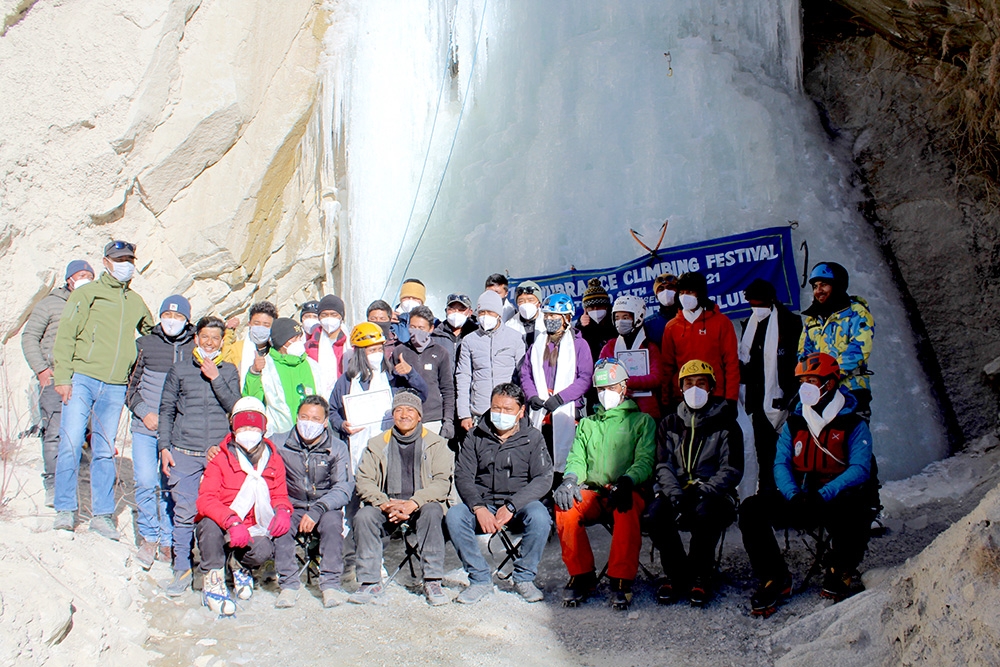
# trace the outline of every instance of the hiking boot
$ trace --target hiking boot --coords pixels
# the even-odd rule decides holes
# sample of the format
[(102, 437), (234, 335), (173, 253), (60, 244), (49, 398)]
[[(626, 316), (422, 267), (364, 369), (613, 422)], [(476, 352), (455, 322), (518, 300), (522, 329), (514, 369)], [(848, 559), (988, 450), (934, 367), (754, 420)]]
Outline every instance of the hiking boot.
[(526, 602), (531, 603), (539, 602), (543, 600), (544, 596), (543, 592), (537, 588), (533, 581), (527, 581), (523, 582), (516, 582), (514, 586), (516, 591)]
[(683, 596), (690, 590), (678, 580), (668, 576), (664, 578), (660, 585), (656, 590), (655, 597), (658, 604), (663, 605), (668, 605), (673, 604), (681, 600)]
[(324, 608), (332, 608), (343, 604), (348, 600), (348, 595), (343, 589), (337, 588), (330, 588), (322, 591), (322, 602)]
[(45, 507), (52, 508), (54, 507), (55, 490), (53, 486), (45, 487), (44, 494), (44, 503)]
[(72, 532), (75, 530), (75, 512), (71, 511), (58, 511), (53, 526), (53, 530), (64, 530)]
[(137, 553), (136, 560), (145, 571), (150, 570), (156, 558), (157, 553), (158, 543), (143, 539)]
[(450, 597), (444, 592), (440, 580), (425, 580), (424, 585), (424, 593), (430, 606), (439, 606), (451, 603)]
[(230, 596), (226, 585), (224, 568), (210, 570), (204, 577), (203, 604), (215, 613), (225, 617), (234, 616), (236, 609), (235, 603)]
[(173, 552), (172, 547), (168, 546), (160, 546), (157, 552), (157, 560), (164, 562), (168, 564), (172, 564), (173, 556)]
[(588, 598), (595, 590), (597, 586), (597, 579), (594, 572), (590, 572), (581, 575), (571, 576), (563, 591), (563, 604), (567, 607), (576, 607)]
[(95, 532), (104, 537), (110, 540), (117, 541), (120, 539), (120, 535), (114, 522), (111, 515), (95, 515), (91, 520), (89, 526), (89, 530)]
[(237, 597), (242, 600), (247, 600), (251, 598), (253, 594), (253, 577), (250, 571), (245, 568), (238, 567), (233, 570), (234, 592)]
[(611, 578), (611, 588), (610, 601), (613, 609), (621, 611), (625, 611), (629, 609), (632, 599), (632, 580)]
[(191, 590), (192, 584), (192, 569), (187, 569), (183, 571), (174, 571), (174, 576), (171, 582), (165, 588), (166, 595), (170, 597), (178, 597)]
[(702, 607), (710, 600), (711, 594), (709, 578), (704, 576), (696, 576), (693, 581), (689, 593), (689, 600), (691, 605), (697, 607)]
[(280, 591), (275, 603), (275, 608), (282, 609), (291, 608), (295, 606), (298, 596), (298, 589), (285, 588)]
[(767, 618), (776, 611), (777, 606), (780, 601), (790, 596), (791, 592), (791, 576), (786, 573), (775, 579), (767, 580), (751, 597), (751, 615)]
[(838, 572), (833, 568), (828, 568), (824, 578), (820, 595), (835, 602), (839, 602), (865, 590), (859, 573), (855, 570)]
[(353, 604), (367, 604), (371, 602), (376, 598), (382, 595), (384, 589), (382, 583), (367, 583), (362, 585), (359, 589), (348, 597), (347, 601)]
[(493, 587), (492, 583), (475, 583), (469, 585), (461, 591), (456, 599), (460, 604), (474, 604), (479, 602), (493, 593)]

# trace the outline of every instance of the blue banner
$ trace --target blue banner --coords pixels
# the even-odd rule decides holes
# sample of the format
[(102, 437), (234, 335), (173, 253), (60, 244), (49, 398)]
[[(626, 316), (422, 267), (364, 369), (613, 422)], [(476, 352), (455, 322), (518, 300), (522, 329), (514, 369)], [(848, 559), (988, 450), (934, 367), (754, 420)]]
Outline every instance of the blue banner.
[(705, 275), (708, 283), (709, 296), (727, 316), (734, 319), (750, 315), (750, 307), (742, 292), (754, 279), (761, 278), (774, 284), (778, 300), (796, 312), (799, 308), (799, 289), (797, 281), (790, 226), (770, 228), (659, 250), (654, 258), (648, 254), (618, 267), (595, 270), (573, 270), (557, 274), (508, 280), (512, 299), (518, 283), (532, 279), (542, 287), (543, 298), (553, 293), (565, 293), (573, 297), (578, 317), (582, 312), (582, 297), (590, 279), (598, 278), (613, 300), (619, 296), (629, 294), (643, 298), (647, 305), (647, 315), (655, 311), (659, 305), (652, 290), (655, 277), (666, 272), (678, 276), (686, 272), (699, 271)]

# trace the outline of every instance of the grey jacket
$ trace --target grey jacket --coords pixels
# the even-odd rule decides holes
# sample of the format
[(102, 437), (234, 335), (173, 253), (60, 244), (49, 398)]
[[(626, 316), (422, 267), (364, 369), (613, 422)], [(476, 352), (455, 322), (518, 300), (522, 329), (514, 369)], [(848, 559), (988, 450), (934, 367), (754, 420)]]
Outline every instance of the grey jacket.
[(355, 486), (348, 446), (333, 434), (329, 425), (317, 442), (307, 446), (299, 436), (297, 429), (293, 429), (289, 433), (277, 435), (272, 439), (284, 463), (289, 499), (295, 509), (303, 509), (317, 523), (324, 512), (342, 509), (350, 502)]
[(171, 367), (179, 361), (190, 359), (194, 345), (194, 327), (188, 324), (177, 337), (172, 340), (167, 337), (158, 323), (149, 334), (138, 338), (136, 342), (137, 357), (130, 376), (126, 396), (126, 404), (133, 416), (131, 424), (132, 432), (156, 437), (157, 432), (147, 428), (142, 420), (147, 414), (158, 413), (164, 382)]
[(489, 411), (492, 389), (499, 384), (518, 381), (518, 372), (525, 354), (524, 343), (521, 334), (506, 325), (501, 325), (489, 333), (479, 329), (464, 338), (460, 347), (455, 379), (456, 391), (456, 411), (459, 419), (482, 415)]
[[(422, 426), (423, 431), (422, 436), (422, 453), (420, 463), (421, 489), (416, 491), (410, 499), (420, 507), (429, 502), (439, 502), (446, 506), (451, 492), (454, 470), (454, 456), (445, 439)], [(357, 494), (363, 503), (379, 507), (390, 500), (386, 492), (387, 482), (387, 458), (386, 450), (391, 433), (390, 429), (370, 439), (362, 453), (355, 480), (355, 486)]]
[(204, 375), (191, 354), (186, 359), (175, 363), (167, 374), (163, 387), (159, 408), (158, 450), (174, 447), (200, 452), (220, 443), (230, 433), (229, 414), (240, 396), (238, 371), (233, 364), (225, 362), (219, 363), (219, 376), (210, 382)]
[(54, 367), (53, 349), (60, 319), (71, 291), (64, 286), (55, 288), (34, 307), (23, 328), (21, 339), (22, 351), (29, 366), (36, 375)]
[(669, 415), (661, 421), (657, 431), (657, 464), (655, 470), (657, 491), (667, 497), (681, 497), (683, 488), (690, 481), (699, 480), (704, 490), (709, 493), (735, 495), (737, 485), (742, 479), (744, 467), (743, 434), (735, 419), (729, 415), (725, 399), (710, 397), (708, 405), (698, 412), (691, 411), (685, 403), (681, 403), (676, 413)]

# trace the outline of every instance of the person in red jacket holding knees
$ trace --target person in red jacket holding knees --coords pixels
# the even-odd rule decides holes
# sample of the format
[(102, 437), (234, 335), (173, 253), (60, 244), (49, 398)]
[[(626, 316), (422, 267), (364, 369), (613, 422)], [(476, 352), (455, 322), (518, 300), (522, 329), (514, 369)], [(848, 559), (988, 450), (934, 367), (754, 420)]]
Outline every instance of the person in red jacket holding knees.
[(274, 539), (290, 531), (292, 508), (287, 491), (284, 465), (273, 444), (263, 436), (267, 426), (264, 405), (255, 397), (244, 397), (235, 404), (231, 419), (232, 433), (221, 442), (219, 453), (207, 464), (199, 490), (197, 502), (197, 539), (201, 555), (200, 567), (204, 576), (203, 603), (221, 616), (232, 616), (235, 612), (235, 604), (226, 586), (225, 563), (231, 553), (241, 567), (233, 572), (234, 592), (239, 599), (249, 599), (254, 591), (251, 570), (274, 556)]

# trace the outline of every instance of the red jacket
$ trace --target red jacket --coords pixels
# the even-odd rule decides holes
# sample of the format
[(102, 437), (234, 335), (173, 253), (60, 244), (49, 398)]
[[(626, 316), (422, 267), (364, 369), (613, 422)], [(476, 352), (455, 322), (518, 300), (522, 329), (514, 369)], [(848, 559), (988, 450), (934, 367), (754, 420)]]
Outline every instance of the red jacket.
[[(237, 515), (229, 506), (234, 500), (247, 476), (240, 467), (235, 453), (232, 448), (239, 447), (234, 443), (233, 435), (229, 434), (220, 445), (221, 451), (207, 464), (198, 492), (196, 522), (206, 517), (211, 519), (224, 528), (230, 518)], [(263, 473), (268, 485), (273, 509), (285, 508), (289, 513), (293, 512), (287, 490), (284, 464), (273, 443), (265, 437), (264, 441), (270, 450), (270, 457)], [(242, 522), (250, 527), (256, 523), (252, 507)]]
[[(649, 415), (658, 421), (661, 415), (660, 402), (660, 396), (663, 380), (661, 356), (659, 348), (647, 337), (639, 347), (648, 350), (649, 366), (650, 374), (643, 376), (630, 376), (628, 382), (628, 397), (635, 401), (640, 411)], [(618, 337), (616, 336), (606, 343), (602, 349), (599, 358), (615, 357), (615, 345)], [(636, 397), (631, 395), (636, 391), (649, 391), (653, 395)]]
[[(319, 362), (319, 345), (323, 330), (321, 326), (317, 326), (313, 331), (313, 333), (306, 338), (305, 343), (307, 356), (315, 361)], [(343, 360), (345, 345), (349, 338), (341, 330), (340, 334), (333, 344), (333, 349), (337, 362), (337, 368), (338, 376), (343, 374)], [(330, 398), (324, 395), (324, 398)], [(386, 356), (388, 359), (388, 352)]]
[(730, 400), (738, 400), (740, 378), (739, 369), (738, 345), (734, 327), (731, 321), (714, 306), (709, 310), (705, 309), (694, 323), (688, 323), (681, 310), (667, 325), (664, 331), (661, 349), (664, 382), (663, 393), (664, 401), (679, 402), (682, 398), (678, 383), (679, 368), (689, 361), (697, 358), (711, 365), (715, 371), (716, 385), (713, 395)]

